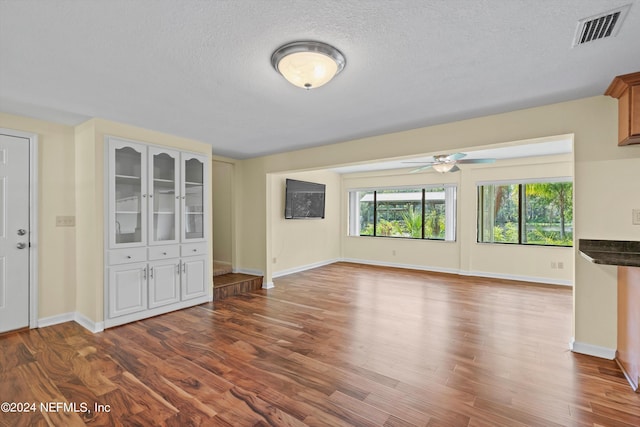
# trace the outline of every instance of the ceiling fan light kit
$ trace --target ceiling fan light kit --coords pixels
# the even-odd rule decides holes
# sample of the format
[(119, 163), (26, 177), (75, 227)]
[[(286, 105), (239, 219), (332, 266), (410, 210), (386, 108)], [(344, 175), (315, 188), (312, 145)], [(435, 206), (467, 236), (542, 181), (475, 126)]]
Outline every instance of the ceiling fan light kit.
[(297, 41), (280, 46), (271, 56), (271, 62), (274, 69), (293, 85), (308, 90), (320, 87), (327, 83), (343, 70), (346, 63), (344, 55), (336, 48), (328, 44), (316, 41)]
[(405, 162), (408, 163), (424, 163), (425, 165), (410, 171), (410, 173), (415, 173), (420, 172), (426, 169), (431, 168), (440, 173), (455, 172), (460, 170), (457, 165), (460, 164), (489, 163), (495, 162), (495, 159), (491, 158), (479, 159), (473, 159), (461, 160), (468, 154), (462, 153), (456, 153), (447, 155), (449, 154), (433, 155), (433, 162)]
[(432, 165), (433, 169), (440, 173), (445, 173), (451, 171), (451, 170), (455, 165), (455, 163), (436, 163)]

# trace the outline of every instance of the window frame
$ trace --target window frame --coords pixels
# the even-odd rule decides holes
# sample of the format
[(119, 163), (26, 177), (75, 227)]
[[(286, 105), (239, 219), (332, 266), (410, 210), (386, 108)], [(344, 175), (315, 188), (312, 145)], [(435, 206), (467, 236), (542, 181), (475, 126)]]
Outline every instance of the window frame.
[[(348, 206), (347, 236), (352, 237), (404, 239), (422, 241), (420, 240), (450, 242), (456, 242), (457, 236), (457, 199), (458, 183), (450, 183), (440, 184), (409, 185), (384, 187), (352, 188), (347, 190)], [(422, 217), (421, 226), (421, 237), (377, 235), (378, 207), (378, 192), (387, 190), (413, 190), (422, 192), (421, 203), (421, 213)], [(435, 238), (426, 236), (425, 217), (425, 208), (427, 204), (426, 195), (429, 189), (443, 189), (445, 194), (444, 198), (445, 212), (445, 234), (444, 238)], [(365, 192), (369, 192), (373, 194), (373, 235), (361, 234), (360, 213), (360, 201), (357, 195)]]
[[(560, 183), (571, 183), (573, 191), (574, 182), (573, 178), (568, 176), (561, 177), (553, 177), (522, 179), (508, 180), (480, 181), (476, 182), (476, 243), (481, 244), (493, 244), (516, 245), (534, 247), (549, 247), (570, 248), (575, 246), (572, 240), (571, 245), (530, 243), (524, 241), (523, 236), (526, 232), (526, 185), (531, 184)], [(481, 241), (481, 232), (483, 228), (482, 224), (484, 216), (484, 211), (482, 211), (483, 197), (481, 194), (482, 187), (491, 185), (496, 186), (518, 185), (518, 242), (511, 242)], [(573, 225), (574, 221), (572, 216), (572, 236), (573, 234)], [(574, 205), (573, 198), (570, 202)], [(573, 206), (572, 212), (576, 208)]]

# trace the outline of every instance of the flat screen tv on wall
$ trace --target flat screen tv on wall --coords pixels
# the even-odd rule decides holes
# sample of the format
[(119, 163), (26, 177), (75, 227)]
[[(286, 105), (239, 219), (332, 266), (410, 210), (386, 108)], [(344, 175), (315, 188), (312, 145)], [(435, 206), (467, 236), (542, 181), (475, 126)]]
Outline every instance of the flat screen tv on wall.
[(321, 219), (325, 217), (325, 190), (326, 186), (322, 184), (296, 180), (290, 179), (286, 179), (285, 214), (285, 219)]

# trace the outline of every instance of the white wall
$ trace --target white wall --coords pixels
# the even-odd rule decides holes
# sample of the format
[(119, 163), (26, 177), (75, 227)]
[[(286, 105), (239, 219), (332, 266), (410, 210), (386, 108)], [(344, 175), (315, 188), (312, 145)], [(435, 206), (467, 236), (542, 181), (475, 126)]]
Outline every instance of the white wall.
[[(367, 263), (454, 273), (458, 272), (460, 267), (460, 241), (458, 236), (455, 242), (449, 242), (395, 238), (374, 238), (347, 235), (348, 205), (344, 203), (342, 214), (342, 256), (347, 261)], [(414, 185), (447, 184), (456, 184), (459, 192), (462, 172), (446, 174), (442, 175), (434, 172), (408, 174), (408, 170), (395, 170), (364, 173), (360, 173), (344, 175), (342, 179), (344, 198), (349, 190), (360, 189)], [(458, 223), (460, 218), (458, 211)]]
[(75, 246), (76, 227), (56, 227), (56, 216), (75, 216), (74, 139), (74, 131), (71, 127), (23, 117), (0, 113), (0, 127), (37, 134), (39, 147), (37, 168), (38, 182), (38, 257), (39, 302), (38, 319), (48, 318), (73, 311), (75, 306), (76, 291), (75, 258), (76, 251)]
[(232, 264), (233, 258), (232, 254), (233, 224), (233, 164), (226, 162), (217, 160), (213, 160), (211, 169), (212, 181), (212, 219), (213, 223), (212, 227), (213, 235), (213, 259), (216, 261)]
[[(617, 100), (604, 96), (588, 98), (456, 122), (382, 135), (241, 161), (237, 206), (240, 224), (237, 245), (241, 266), (264, 272), (266, 281), (271, 281), (271, 234), (269, 206), (267, 202), (271, 189), (267, 182), (267, 175), (293, 170), (322, 169), (342, 165), (419, 155), (427, 153), (464, 151), (468, 148), (574, 133), (574, 158), (575, 238), (621, 239), (640, 240), (640, 227), (632, 225), (629, 207), (638, 204), (636, 196), (640, 179), (640, 146), (617, 147)], [(616, 347), (617, 320), (616, 301), (617, 277), (605, 267), (588, 263), (574, 250), (575, 281), (574, 285), (575, 309), (573, 320), (575, 339), (578, 351), (611, 353)], [(266, 213), (265, 221), (255, 221), (256, 212), (244, 207), (255, 206)], [(597, 193), (587, 184), (597, 180), (597, 188), (606, 189), (606, 194)], [(621, 221), (606, 221), (613, 217)]]
[[(269, 199), (271, 218), (270, 226), (271, 230), (271, 251), (272, 275), (275, 277), (337, 260), (340, 256), (340, 236), (341, 212), (340, 207), (341, 195), (340, 176), (336, 173), (325, 171), (316, 171), (280, 174), (271, 175), (271, 195)], [(288, 220), (284, 218), (285, 195), (285, 182), (287, 178), (324, 184), (326, 185), (325, 204), (325, 219), (295, 220)]]
[[(265, 272), (265, 279), (271, 280), (272, 237), (270, 196), (273, 191), (266, 177), (292, 170), (324, 169), (334, 166), (430, 153), (460, 151), (469, 148), (563, 134), (574, 134), (575, 181), (574, 186), (575, 207), (574, 214), (576, 238), (640, 240), (640, 227), (631, 224), (631, 208), (640, 208), (640, 146), (617, 147), (617, 101), (604, 95), (578, 100), (356, 140), (330, 145), (240, 161), (235, 164), (235, 215), (238, 225), (233, 249), (239, 268)], [(77, 236), (79, 227), (90, 232), (90, 210), (84, 202), (74, 205), (83, 171), (76, 170), (85, 156), (91, 157), (92, 152), (76, 152), (78, 163), (74, 163), (74, 137), (72, 128), (0, 113), (0, 126), (39, 134), (41, 144), (51, 144), (51, 150), (40, 153), (39, 194), (51, 194), (41, 198), (40, 214), (41, 246), (39, 250), (40, 316), (54, 316), (75, 308), (94, 320), (102, 319), (102, 296), (95, 292), (102, 287), (102, 271), (91, 262), (102, 262), (102, 239), (91, 245), (87, 236)], [(600, 350), (607, 352), (616, 348), (617, 282), (615, 267), (590, 264), (574, 250), (575, 274), (575, 312), (573, 318), (575, 340), (579, 350), (594, 353)], [(99, 122), (93, 132), (97, 141), (106, 133), (197, 151), (210, 149), (196, 142), (135, 128)], [(72, 215), (77, 214), (76, 230), (56, 228), (50, 221), (57, 215)], [(102, 185), (95, 182), (95, 191), (102, 207)], [(101, 167), (101, 156), (96, 153), (89, 163)], [(63, 181), (56, 181), (55, 176), (62, 173)], [(86, 253), (88, 259), (80, 258), (80, 253)], [(58, 202), (60, 196), (65, 205)]]
[[(407, 170), (378, 172), (344, 175), (342, 188), (345, 193), (351, 189), (375, 188), (412, 185), (445, 184), (457, 184), (457, 234), (455, 242), (433, 241), (396, 238), (374, 238), (342, 235), (344, 258), (352, 261), (436, 271), (568, 285), (573, 283), (573, 248), (495, 244), (479, 244), (476, 237), (477, 183), (483, 181), (516, 180), (571, 177), (573, 173), (573, 155), (563, 155), (502, 161), (489, 165), (465, 165), (460, 172), (445, 174), (430, 171), (425, 173), (407, 174)], [(347, 207), (342, 212), (343, 224), (342, 229), (346, 229)], [(562, 263), (563, 269), (552, 268), (550, 262)]]
[[(519, 245), (489, 244), (477, 244), (476, 231), (477, 227), (476, 223), (477, 197), (476, 187), (478, 182), (505, 180), (521, 180), (574, 177), (573, 154), (564, 155), (536, 158), (520, 159), (491, 167), (470, 168), (469, 173), (463, 175), (462, 191), (460, 195), (461, 231), (461, 271), (467, 274), (494, 277), (499, 277), (545, 283), (573, 285), (574, 248)], [(557, 268), (558, 264), (564, 268)], [(552, 268), (552, 262), (556, 267)]]

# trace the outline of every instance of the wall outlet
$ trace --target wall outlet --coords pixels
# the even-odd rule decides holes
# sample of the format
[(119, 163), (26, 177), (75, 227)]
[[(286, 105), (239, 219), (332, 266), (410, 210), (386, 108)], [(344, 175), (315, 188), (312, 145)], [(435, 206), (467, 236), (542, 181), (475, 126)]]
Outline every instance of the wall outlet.
[(632, 209), (632, 224), (635, 225), (640, 225), (640, 209)]
[(56, 227), (74, 227), (75, 225), (75, 216), (56, 216)]
[(396, 254), (396, 250), (394, 250), (396, 249), (392, 250), (392, 255), (395, 256)]
[(563, 262), (559, 262), (557, 263), (558, 269), (564, 269), (564, 264)]
[(556, 269), (557, 267), (557, 263), (553, 261), (551, 261), (551, 269)]

